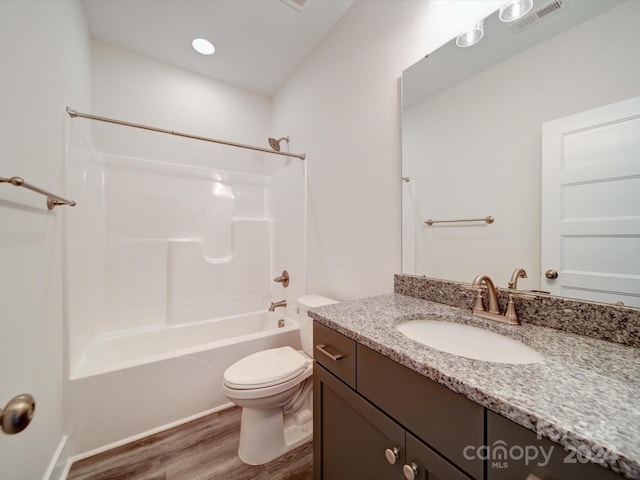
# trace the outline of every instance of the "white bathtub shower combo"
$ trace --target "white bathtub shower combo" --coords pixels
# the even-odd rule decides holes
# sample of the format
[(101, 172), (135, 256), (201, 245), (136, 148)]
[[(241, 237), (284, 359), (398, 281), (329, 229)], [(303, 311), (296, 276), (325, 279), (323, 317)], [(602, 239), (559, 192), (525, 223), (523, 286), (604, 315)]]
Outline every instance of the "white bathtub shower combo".
[[(297, 158), (273, 156), (144, 131), (132, 133), (131, 129), (73, 119), (67, 164), (68, 192), (78, 203), (65, 217), (65, 289), (68, 378), (66, 388), (70, 456), (80, 458), (149, 433), (232, 405), (223, 391), (223, 373), (234, 363), (256, 352), (282, 347), (301, 350), (298, 318), (295, 312), (296, 299), (306, 293), (306, 166)], [(269, 302), (286, 300), (290, 307), (268, 313)], [(291, 281), (287, 289), (273, 279), (286, 269)], [(81, 130), (75, 122), (90, 124), (91, 130)]]

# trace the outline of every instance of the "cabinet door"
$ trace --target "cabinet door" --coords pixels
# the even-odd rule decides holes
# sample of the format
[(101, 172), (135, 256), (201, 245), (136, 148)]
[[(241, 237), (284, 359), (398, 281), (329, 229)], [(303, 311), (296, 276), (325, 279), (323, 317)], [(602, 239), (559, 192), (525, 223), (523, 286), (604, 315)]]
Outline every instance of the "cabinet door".
[(471, 477), (468, 476), (409, 433), (406, 433), (406, 466), (402, 468), (408, 469), (405, 474), (405, 478), (416, 480), (470, 480)]
[(565, 480), (569, 479), (592, 480), (622, 480), (622, 476), (595, 463), (581, 463), (587, 461), (562, 446), (543, 438), (538, 438), (535, 433), (493, 412), (487, 411), (487, 453), (489, 458), (487, 462), (488, 480), (508, 480), (534, 478), (542, 480)]
[[(352, 390), (317, 363), (314, 368), (314, 480), (352, 480), (356, 479), (377, 480), (402, 479), (402, 467), (405, 463), (404, 446), (404, 430), (380, 411)], [(398, 459), (392, 464), (386, 459), (386, 453), (391, 453), (395, 447), (398, 453)]]
[(466, 449), (476, 449), (484, 445), (484, 408), (468, 399), (433, 381), (358, 343), (357, 348), (357, 391), (387, 413), (405, 428), (466, 472), (473, 478), (480, 479), (484, 478), (484, 462), (481, 458), (465, 455)]

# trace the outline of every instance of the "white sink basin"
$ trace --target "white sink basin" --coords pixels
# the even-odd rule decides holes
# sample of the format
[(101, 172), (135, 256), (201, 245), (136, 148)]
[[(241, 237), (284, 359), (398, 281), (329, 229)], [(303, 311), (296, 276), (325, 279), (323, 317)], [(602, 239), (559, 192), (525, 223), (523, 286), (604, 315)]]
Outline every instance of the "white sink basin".
[(496, 363), (519, 364), (542, 363), (544, 359), (537, 351), (526, 345), (509, 337), (480, 328), (462, 324), (443, 321), (429, 320), (412, 320), (399, 323), (396, 327), (399, 331), (411, 339), (438, 350), (464, 357)]

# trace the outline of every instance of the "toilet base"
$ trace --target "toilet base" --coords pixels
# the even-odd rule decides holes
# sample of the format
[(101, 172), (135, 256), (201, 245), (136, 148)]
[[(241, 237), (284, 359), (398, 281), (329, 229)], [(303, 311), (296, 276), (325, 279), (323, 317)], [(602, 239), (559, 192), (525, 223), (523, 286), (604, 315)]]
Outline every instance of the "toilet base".
[(240, 439), (240, 445), (238, 451), (238, 455), (243, 462), (252, 465), (262, 465), (311, 440), (313, 431), (312, 425), (311, 412), (306, 415), (302, 412), (284, 415), (282, 408), (266, 409), (255, 409), (244, 407), (242, 411)]

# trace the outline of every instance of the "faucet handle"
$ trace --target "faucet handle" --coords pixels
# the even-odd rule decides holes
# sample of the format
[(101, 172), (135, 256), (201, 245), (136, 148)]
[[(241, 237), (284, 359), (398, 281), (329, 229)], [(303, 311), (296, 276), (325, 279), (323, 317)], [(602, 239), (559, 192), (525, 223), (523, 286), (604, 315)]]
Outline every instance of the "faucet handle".
[(475, 304), (473, 309), (473, 313), (480, 312), (484, 312), (485, 310), (482, 298), (482, 291), (480, 287), (475, 287), (475, 289), (477, 293)]
[(507, 309), (504, 315), (507, 321), (507, 323), (516, 325), (520, 323), (516, 312), (512, 294), (508, 294), (508, 302)]
[(288, 287), (290, 279), (288, 272), (284, 270), (281, 275), (273, 279), (274, 282), (278, 283), (282, 283), (283, 287)]

